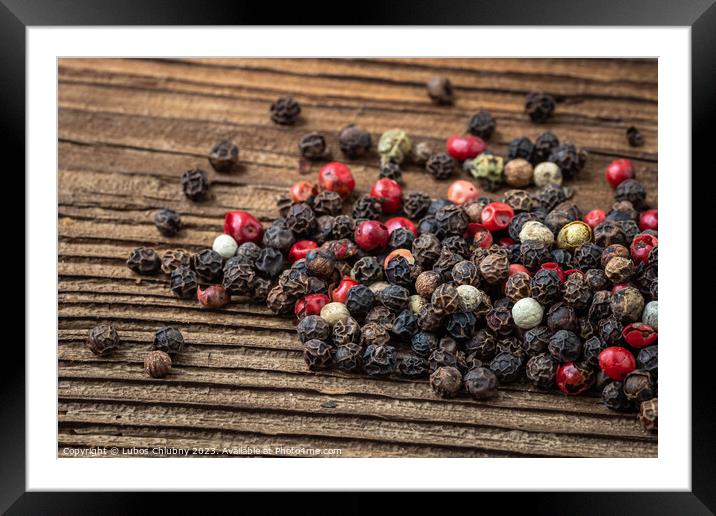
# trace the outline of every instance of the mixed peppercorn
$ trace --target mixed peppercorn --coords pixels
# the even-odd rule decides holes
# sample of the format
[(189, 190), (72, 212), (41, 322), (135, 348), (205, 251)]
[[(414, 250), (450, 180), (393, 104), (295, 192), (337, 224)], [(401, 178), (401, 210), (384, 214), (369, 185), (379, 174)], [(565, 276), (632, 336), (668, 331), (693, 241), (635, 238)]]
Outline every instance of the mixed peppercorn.
[[(584, 212), (570, 200), (573, 191), (562, 184), (578, 175), (586, 163), (587, 153), (545, 131), (533, 141), (525, 137), (511, 140), (505, 157), (494, 154), (487, 146), (498, 124), (488, 111), (480, 111), (469, 119), (465, 133), (450, 135), (442, 152), (423, 142), (415, 142), (401, 129), (386, 130), (377, 141), (378, 176), (368, 194), (358, 195), (353, 174), (347, 164), (332, 160), (322, 165), (315, 181), (299, 180), (277, 203), (279, 217), (266, 227), (246, 210), (226, 211), (223, 231), (210, 247), (194, 254), (180, 248), (160, 255), (144, 246), (132, 252), (126, 265), (138, 274), (168, 273), (170, 290), (179, 298), (195, 298), (202, 306), (216, 310), (238, 296), (265, 303), (274, 314), (294, 314), (307, 368), (427, 380), (440, 397), (468, 395), (480, 400), (498, 395), (498, 385), (525, 380), (543, 389), (556, 388), (570, 396), (598, 390), (608, 409), (637, 412), (646, 430), (657, 429), (658, 212), (646, 205), (646, 194), (629, 159), (614, 160), (605, 171), (606, 182), (615, 190), (611, 209)], [(179, 330), (162, 327), (144, 364), (150, 377), (165, 377), (184, 342)], [(423, 192), (403, 192), (401, 167), (409, 161), (419, 165), (437, 179), (449, 179), (462, 171), (474, 180), (456, 179), (448, 186), (445, 200)], [(374, 142), (370, 133), (353, 123), (340, 130), (337, 143), (348, 160), (369, 156)], [(553, 116), (557, 102), (549, 93), (529, 93), (524, 108), (532, 121), (541, 123)], [(324, 135), (313, 131), (304, 135), (297, 144), (302, 160), (331, 160)], [(190, 201), (207, 199), (209, 184), (207, 173), (196, 167), (182, 175), (181, 188)], [(232, 170), (238, 164), (239, 148), (231, 142), (220, 142), (209, 153), (209, 162), (218, 173)], [(110, 354), (120, 344), (116, 330), (103, 324), (90, 331), (89, 348), (98, 355)], [(302, 111), (297, 101), (287, 96), (270, 105), (271, 120), (280, 125), (294, 125)], [(428, 96), (438, 105), (454, 104), (454, 89), (448, 79), (436, 78), (427, 83)], [(159, 233), (171, 238), (184, 227), (177, 212), (163, 209), (154, 216)], [(497, 199), (480, 191), (492, 192), (504, 184), (512, 188)], [(637, 129), (628, 131), (631, 144), (641, 144)]]

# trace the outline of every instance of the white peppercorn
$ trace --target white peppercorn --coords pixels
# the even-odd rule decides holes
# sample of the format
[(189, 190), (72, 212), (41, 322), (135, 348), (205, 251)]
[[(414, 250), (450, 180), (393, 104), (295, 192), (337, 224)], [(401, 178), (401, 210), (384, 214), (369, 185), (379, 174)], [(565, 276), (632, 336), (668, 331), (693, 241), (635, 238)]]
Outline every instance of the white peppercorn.
[(532, 298), (527, 297), (519, 300), (513, 305), (512, 311), (512, 315), (515, 325), (522, 329), (530, 329), (540, 324), (542, 320), (544, 311), (543, 308), (539, 302)]
[(378, 281), (373, 283), (368, 286), (371, 291), (375, 294), (377, 295), (378, 294), (384, 289), (390, 285), (388, 282), (382, 281)]
[(643, 311), (642, 318), (642, 322), (650, 326), (658, 331), (658, 301), (654, 300), (647, 303)]
[(535, 167), (533, 173), (533, 181), (537, 187), (543, 187), (548, 184), (552, 184), (560, 186), (562, 185), (563, 177), (559, 166), (552, 162), (542, 162)]
[(483, 293), (475, 287), (471, 285), (460, 285), (456, 288), (459, 298), (460, 310), (466, 312), (472, 312), (478, 308), (482, 301), (483, 297)]
[(538, 241), (542, 242), (548, 246), (551, 246), (554, 242), (554, 234), (546, 225), (538, 221), (528, 221), (524, 223), (519, 234), (519, 238), (521, 242), (532, 241)]
[(416, 314), (427, 304), (427, 300), (419, 295), (411, 295), (409, 299), (408, 307), (410, 311)]
[(221, 234), (215, 238), (212, 247), (214, 251), (224, 258), (229, 258), (235, 255), (238, 248), (238, 245), (234, 238), (227, 234)]
[(320, 312), (320, 317), (322, 318), (332, 326), (340, 320), (350, 316), (350, 312), (343, 303), (337, 302), (330, 302), (323, 307)]

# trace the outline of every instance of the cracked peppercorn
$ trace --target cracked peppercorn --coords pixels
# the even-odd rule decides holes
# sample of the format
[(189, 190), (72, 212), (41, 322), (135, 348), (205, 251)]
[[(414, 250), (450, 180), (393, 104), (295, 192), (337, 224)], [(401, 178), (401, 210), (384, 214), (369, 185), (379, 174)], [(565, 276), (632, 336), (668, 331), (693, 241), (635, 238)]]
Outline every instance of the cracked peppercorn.
[(90, 329), (87, 341), (87, 345), (94, 354), (100, 356), (107, 356), (116, 350), (120, 343), (120, 338), (114, 327), (110, 324), (99, 324)]
[(206, 172), (200, 169), (196, 168), (186, 171), (181, 178), (181, 183), (182, 189), (186, 197), (193, 201), (199, 201), (203, 200), (207, 197), (209, 186), (208, 176)]
[(153, 347), (156, 350), (163, 351), (172, 356), (182, 351), (184, 344), (184, 338), (181, 332), (177, 329), (173, 327), (163, 326), (154, 334)]
[(270, 109), (271, 118), (274, 123), (281, 125), (292, 125), (296, 123), (301, 112), (301, 108), (298, 102), (291, 96), (281, 97), (271, 104)]

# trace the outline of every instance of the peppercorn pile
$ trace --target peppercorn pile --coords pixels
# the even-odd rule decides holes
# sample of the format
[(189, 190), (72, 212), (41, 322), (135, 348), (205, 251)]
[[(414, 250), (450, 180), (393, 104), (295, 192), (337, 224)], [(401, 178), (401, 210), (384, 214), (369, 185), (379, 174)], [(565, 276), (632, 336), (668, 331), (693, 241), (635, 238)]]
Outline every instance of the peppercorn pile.
[[(161, 256), (149, 248), (134, 249), (126, 264), (138, 274), (168, 274), (170, 290), (179, 298), (196, 298), (204, 307), (218, 309), (238, 296), (264, 303), (277, 315), (294, 314), (306, 364), (310, 370), (335, 370), (378, 377), (426, 378), (439, 397), (471, 396), (481, 400), (497, 395), (499, 385), (522, 381), (571, 395), (597, 391), (609, 409), (636, 412), (647, 431), (657, 428), (658, 212), (646, 205), (646, 193), (628, 159), (614, 160), (604, 173), (615, 194), (611, 208), (584, 213), (571, 199), (573, 191), (562, 183), (577, 176), (585, 165), (587, 153), (545, 131), (533, 141), (525, 137), (512, 140), (504, 157), (494, 154), (487, 146), (497, 124), (489, 112), (479, 111), (467, 121), (466, 133), (449, 136), (444, 152), (436, 152), (425, 142), (415, 142), (399, 128), (383, 132), (375, 148), (380, 158), (378, 178), (368, 194), (357, 195), (350, 167), (336, 160), (322, 165), (315, 183), (301, 180), (277, 200), (278, 218), (265, 228), (250, 212), (227, 211), (223, 230), (210, 247), (195, 254), (178, 248)], [(465, 174), (447, 187), (445, 200), (423, 192), (403, 192), (401, 167), (411, 161), (439, 180)], [(348, 160), (368, 155), (374, 144), (370, 133), (352, 123), (339, 132), (339, 149)], [(528, 94), (524, 110), (535, 124), (546, 121), (556, 109), (555, 98), (540, 92)], [(197, 202), (206, 199), (210, 186), (206, 172), (194, 168), (183, 175), (180, 184), (186, 197)], [(329, 154), (324, 136), (312, 131), (296, 142), (303, 160), (326, 160)], [(230, 171), (238, 163), (238, 147), (223, 141), (210, 150), (209, 161), (217, 172)], [(156, 346), (147, 358), (145, 369), (152, 377), (166, 376), (177, 348)], [(294, 125), (302, 111), (295, 99), (283, 97), (270, 106), (271, 120), (280, 125)], [(165, 236), (176, 235), (183, 227), (178, 213), (163, 209), (154, 217), (158, 230)], [(437, 105), (452, 105), (454, 92), (447, 78), (429, 82), (428, 95)], [(105, 328), (90, 336), (90, 347), (109, 353), (119, 343), (116, 333)], [(505, 185), (512, 187), (498, 199), (484, 194)]]

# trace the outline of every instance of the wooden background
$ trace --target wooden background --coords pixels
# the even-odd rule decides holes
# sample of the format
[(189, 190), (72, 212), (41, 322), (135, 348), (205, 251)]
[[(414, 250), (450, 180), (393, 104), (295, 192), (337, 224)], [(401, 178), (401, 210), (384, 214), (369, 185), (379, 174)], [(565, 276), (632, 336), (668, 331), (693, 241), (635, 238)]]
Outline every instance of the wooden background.
[[(139, 278), (124, 266), (130, 250), (140, 245), (197, 250), (208, 247), (221, 228), (225, 209), (247, 209), (268, 223), (275, 215), (274, 199), (300, 177), (296, 142), (307, 130), (322, 130), (339, 160), (335, 133), (347, 123), (356, 122), (375, 135), (395, 126), (406, 129), (417, 141), (426, 140), (440, 148), (449, 134), (463, 131), (468, 117), (479, 109), (489, 109), (498, 121), (498, 130), (489, 145), (500, 154), (512, 138), (552, 130), (559, 138), (589, 150), (589, 163), (575, 185), (581, 207), (608, 209), (613, 195), (602, 178), (605, 165), (615, 157), (631, 157), (656, 206), (657, 130), (657, 63), (641, 60), (351, 59), (347, 60), (223, 59), (124, 60), (64, 59), (59, 61), (59, 456), (63, 447), (211, 448), (272, 447), (337, 448), (345, 456), (533, 456), (648, 457), (657, 455), (657, 438), (642, 431), (634, 416), (607, 411), (596, 397), (571, 398), (518, 385), (505, 386), (497, 399), (481, 403), (465, 398), (449, 401), (435, 398), (426, 382), (372, 379), (330, 372), (317, 374), (306, 370), (292, 320), (273, 317), (265, 307), (238, 303), (216, 311), (202, 310), (196, 302), (174, 299), (165, 276)], [(143, 375), (142, 362), (156, 328), (167, 323), (180, 327), (188, 343), (167, 380), (152, 380)], [(96, 358), (84, 345), (88, 329), (102, 320), (115, 324), (124, 342), (120, 351), (108, 358)], [(522, 108), (525, 94), (534, 90), (548, 91), (560, 99), (556, 116), (544, 126), (531, 125)], [(205, 158), (213, 144), (228, 138), (241, 148), (241, 169), (233, 174), (215, 175)], [(197, 165), (211, 172), (211, 200), (200, 204), (189, 202), (180, 192), (179, 175)], [(303, 108), (302, 124), (287, 128), (270, 123), (269, 103), (286, 93), (296, 96)], [(448, 76), (457, 88), (455, 107), (434, 107), (426, 97), (424, 83), (434, 75)], [(176, 238), (161, 237), (152, 223), (154, 210), (166, 207), (178, 210), (188, 228)], [(444, 196), (449, 182), (435, 182), (420, 168), (405, 170), (406, 190), (423, 190)], [(377, 156), (350, 163), (361, 193), (377, 178)], [(637, 125), (645, 136), (645, 146), (635, 149), (626, 145), (625, 128)]]

